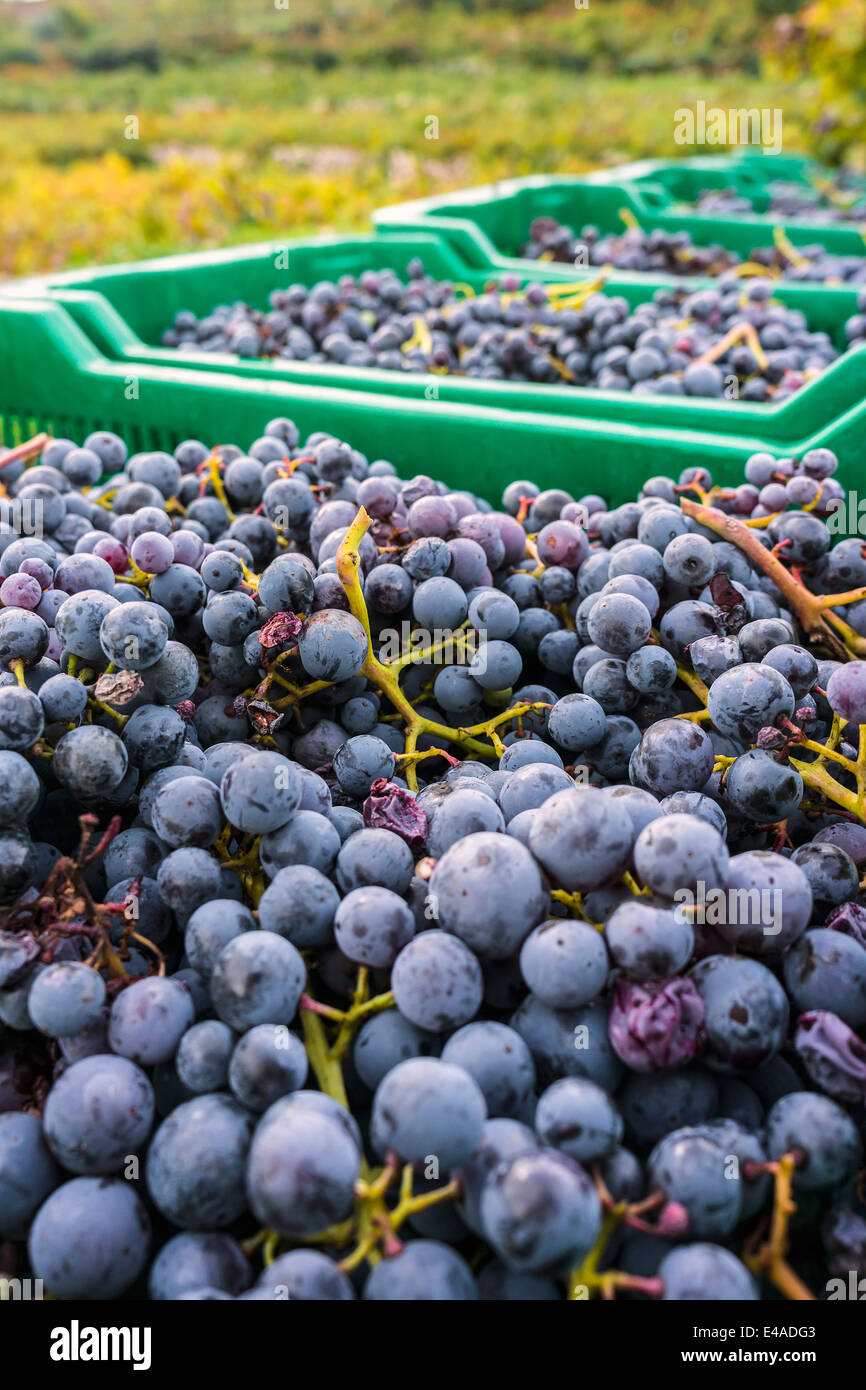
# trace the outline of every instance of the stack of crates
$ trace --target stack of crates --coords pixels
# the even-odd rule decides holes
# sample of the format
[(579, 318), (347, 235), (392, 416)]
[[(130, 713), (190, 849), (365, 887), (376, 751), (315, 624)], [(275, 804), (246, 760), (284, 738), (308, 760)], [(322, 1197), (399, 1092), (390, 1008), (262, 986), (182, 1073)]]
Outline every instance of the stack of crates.
[[(307, 284), (388, 266), (403, 277), (410, 260), (420, 256), (428, 273), (477, 293), (508, 272), (523, 284), (541, 279), (552, 285), (591, 280), (596, 271), (519, 258), (532, 218), (548, 214), (576, 228), (592, 223), (604, 234), (632, 225), (687, 231), (698, 244), (718, 243), (742, 255), (773, 242), (775, 219), (763, 215), (773, 182), (795, 183), (821, 194), (825, 172), (806, 159), (748, 155), (637, 163), (583, 177), (531, 177), (382, 209), (373, 234), (269, 243), (58, 274), (5, 284), (0, 295), (0, 442), (8, 446), (38, 428), (79, 438), (95, 427), (117, 429), (134, 448), (165, 447), (193, 434), (214, 442), (250, 442), (273, 415), (291, 415), (302, 431), (320, 429), (341, 436), (372, 457), (387, 457), (402, 471), (428, 473), (496, 500), (506, 482), (521, 475), (574, 493), (601, 492), (614, 503), (633, 495), (645, 477), (704, 463), (721, 483), (740, 480), (744, 458), (759, 449), (790, 456), (821, 445), (833, 448), (842, 460), (840, 478), (854, 480), (866, 462), (866, 346), (847, 351), (824, 373), (783, 402), (769, 405), (424, 374), (173, 350), (159, 345), (162, 331), (181, 308), (204, 316), (216, 303), (243, 300), (264, 309), (271, 289), (297, 281)], [(844, 349), (844, 323), (857, 309), (857, 292), (852, 288), (778, 281), (773, 292)], [(866, 255), (864, 237), (855, 223), (827, 225), (797, 221), (783, 224), (783, 233), (794, 246), (822, 241), (832, 251)], [(613, 272), (604, 288), (637, 306), (662, 286), (704, 287), (712, 281)], [(755, 217), (715, 218), (689, 207), (706, 188), (730, 189), (753, 202)]]

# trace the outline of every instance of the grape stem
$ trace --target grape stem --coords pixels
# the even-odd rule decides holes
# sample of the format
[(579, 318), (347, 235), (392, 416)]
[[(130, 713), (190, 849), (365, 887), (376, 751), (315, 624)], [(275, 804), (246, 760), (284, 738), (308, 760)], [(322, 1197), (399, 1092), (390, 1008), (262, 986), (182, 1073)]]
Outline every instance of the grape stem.
[(777, 1161), (760, 1166), (763, 1171), (772, 1172), (774, 1179), (774, 1202), (769, 1237), (757, 1250), (747, 1245), (743, 1258), (748, 1268), (756, 1275), (767, 1279), (788, 1299), (794, 1301), (814, 1301), (814, 1296), (787, 1263), (789, 1221), (797, 1209), (792, 1197), (793, 1175), (797, 1165), (796, 1155), (788, 1152)]
[[(813, 643), (823, 643), (837, 659), (844, 661), (851, 659), (851, 652), (860, 657), (866, 655), (866, 640), (839, 616), (830, 612), (827, 598), (835, 604), (835, 596), (815, 596), (794, 577), (778, 558), (767, 550), (744, 523), (707, 505), (682, 497), (680, 501), (681, 509), (689, 516), (744, 551), (753, 563), (771, 578), (796, 614), (801, 625)], [(842, 595), (843, 600), (848, 601), (848, 595)]]
[[(501, 756), (505, 746), (497, 732), (498, 727), (535, 710), (550, 706), (541, 702), (516, 704), (485, 721), (467, 728), (454, 728), (420, 715), (400, 688), (399, 675), (409, 660), (417, 660), (416, 652), (409, 659), (404, 655), (392, 663), (383, 663), (373, 653), (369, 618), (360, 580), (360, 543), (372, 523), (363, 506), (343, 538), (336, 555), (337, 572), (347, 597), (350, 611), (363, 628), (367, 641), (367, 654), (359, 671), (383, 692), (402, 718), (406, 727), (406, 781), (411, 791), (418, 790), (416, 753), (418, 738), (426, 734), (457, 744), (469, 753), (488, 758)], [(421, 655), (435, 655), (445, 644), (435, 643)], [(459, 641), (465, 645), (466, 637)]]

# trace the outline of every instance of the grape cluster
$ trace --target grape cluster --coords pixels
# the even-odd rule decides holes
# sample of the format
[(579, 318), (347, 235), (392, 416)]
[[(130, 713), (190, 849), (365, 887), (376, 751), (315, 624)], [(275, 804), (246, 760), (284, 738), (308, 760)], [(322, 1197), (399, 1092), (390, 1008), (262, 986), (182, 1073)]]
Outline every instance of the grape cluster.
[[(847, 189), (843, 186), (825, 191), (794, 183), (777, 180), (767, 184), (767, 204), (762, 216), (775, 216), (782, 220), (805, 220), (810, 222), (831, 225), (862, 222), (866, 213), (862, 187)], [(716, 216), (755, 216), (753, 200), (732, 188), (700, 190), (695, 205), (700, 212)]]
[[(810, 329), (804, 313), (772, 300), (772, 282), (759, 278), (744, 281), (731, 271), (721, 276), (716, 287), (695, 292), (662, 288), (633, 309), (624, 297), (602, 293), (596, 285), (547, 286), (534, 282), (521, 291), (519, 278), (509, 274), (477, 296), (426, 275), (418, 259), (409, 263), (406, 285), (389, 269), (307, 287), (299, 284), (271, 292), (266, 313), (241, 302), (217, 306), (202, 320), (182, 309), (162, 337), (163, 345), (181, 350), (214, 352), (420, 373), (426, 372), (592, 389), (763, 402), (784, 400), (838, 358), (838, 350), (827, 333)], [(851, 347), (866, 339), (866, 312), (857, 312), (845, 329)]]
[(781, 245), (755, 247), (745, 258), (719, 244), (696, 245), (687, 231), (647, 230), (633, 225), (620, 234), (602, 234), (596, 226), (586, 225), (579, 232), (549, 216), (539, 216), (531, 222), (528, 241), (519, 254), (528, 259), (568, 263), (573, 265), (606, 266), (638, 273), (716, 277), (740, 267), (738, 274), (761, 275), (801, 282), (841, 283), (854, 285), (866, 283), (866, 256), (834, 254), (819, 243), (794, 248), (785, 238)]
[(246, 450), (197, 442), (131, 456), (116, 434), (31, 441), (0, 456), (0, 1230), (7, 1272), (40, 1278), (53, 1298), (188, 1300), (551, 1300), (613, 1295), (671, 1300), (822, 1296), (840, 1269), (866, 1273), (866, 1215), (860, 1182), (866, 1066), (866, 547), (856, 535), (832, 546), (837, 458), (824, 448), (793, 459), (753, 454), (738, 488), (718, 488), (703, 468), (647, 479), (635, 501), (619, 505), (515, 480), (499, 506), (421, 475), (401, 480), (392, 464), (279, 418)]

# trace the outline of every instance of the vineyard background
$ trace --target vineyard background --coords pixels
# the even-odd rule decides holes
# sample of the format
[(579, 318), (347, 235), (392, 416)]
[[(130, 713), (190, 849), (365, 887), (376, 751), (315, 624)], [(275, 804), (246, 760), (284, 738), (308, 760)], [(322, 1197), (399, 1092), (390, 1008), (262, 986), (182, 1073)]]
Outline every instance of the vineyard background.
[(675, 110), (701, 100), (726, 107), (783, 108), (785, 150), (813, 150), (826, 159), (866, 166), (866, 0), (823, 0), (802, 10), (777, 0), (680, 0), (675, 6), (650, 0), (592, 0), (581, 10), (570, 0), (414, 0), (123, 0), (0, 0), (0, 276), (327, 229), (365, 228), (374, 207), (385, 203), (497, 178), (534, 172), (577, 172), (642, 156), (684, 153), (673, 139)]

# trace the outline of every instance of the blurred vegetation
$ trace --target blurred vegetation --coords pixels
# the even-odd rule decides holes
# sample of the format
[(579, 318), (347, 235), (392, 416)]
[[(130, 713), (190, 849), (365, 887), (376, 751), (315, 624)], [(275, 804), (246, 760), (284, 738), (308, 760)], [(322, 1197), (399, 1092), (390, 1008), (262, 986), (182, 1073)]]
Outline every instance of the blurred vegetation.
[(775, 27), (775, 41), (766, 63), (769, 71), (799, 85), (807, 98), (814, 133), (816, 154), (830, 162), (847, 161), (862, 169), (866, 166), (866, 0), (816, 0), (797, 15), (780, 17)]
[[(366, 227), (373, 208), (385, 203), (526, 172), (578, 171), (648, 155), (683, 154), (673, 139), (675, 110), (699, 101), (726, 106), (783, 107), (786, 149), (809, 148), (816, 93), (808, 85), (791, 82), (780, 42), (780, 24), (798, 25), (795, 6), (774, 0), (590, 0), (583, 10), (572, 0), (243, 0), (43, 0), (26, 4), (0, 0), (0, 275), (20, 275), (45, 269), (322, 229)], [(862, 13), (866, 0), (829, 0), (817, 10), (848, 4)], [(774, 69), (762, 72), (760, 55), (769, 48)], [(431, 140), (431, 115), (438, 120), (438, 137)]]

